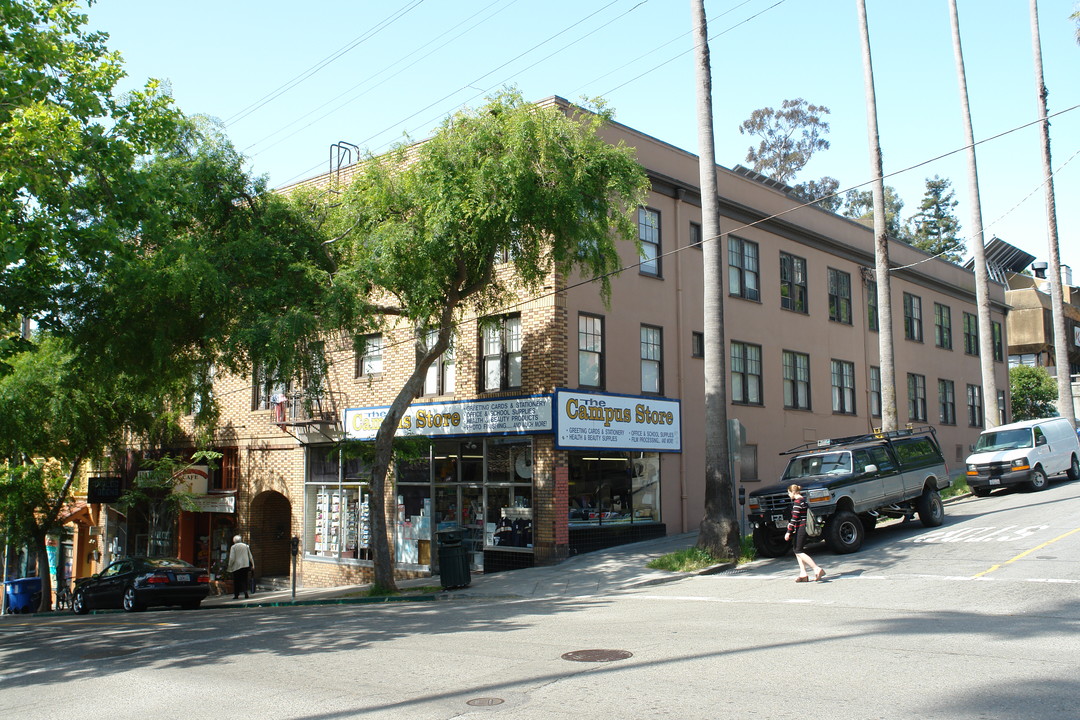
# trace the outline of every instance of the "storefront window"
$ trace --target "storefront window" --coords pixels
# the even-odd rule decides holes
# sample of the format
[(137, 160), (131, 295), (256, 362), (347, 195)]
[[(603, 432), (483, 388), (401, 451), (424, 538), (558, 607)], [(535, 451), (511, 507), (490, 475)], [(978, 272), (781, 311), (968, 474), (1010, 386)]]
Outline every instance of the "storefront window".
[(659, 454), (654, 452), (586, 451), (570, 453), (569, 510), (570, 525), (579, 525), (660, 521), (659, 494)]
[(305, 501), (306, 515), (304, 548), (307, 555), (326, 558), (371, 560), (369, 497), (368, 482), (370, 478), (370, 466), (357, 459), (346, 459), (342, 469), (340, 450), (337, 446), (311, 447), (308, 454), (308, 477), (305, 489)]

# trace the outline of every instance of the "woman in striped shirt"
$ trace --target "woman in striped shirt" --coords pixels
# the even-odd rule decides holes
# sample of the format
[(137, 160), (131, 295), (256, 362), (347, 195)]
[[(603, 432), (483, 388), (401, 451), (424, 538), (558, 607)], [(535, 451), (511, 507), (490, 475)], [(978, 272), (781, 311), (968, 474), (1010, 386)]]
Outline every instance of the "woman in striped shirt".
[(800, 574), (796, 577), (795, 582), (805, 582), (809, 580), (807, 566), (814, 570), (814, 581), (820, 581), (826, 573), (804, 550), (806, 539), (806, 519), (808, 508), (808, 500), (801, 494), (802, 488), (797, 484), (791, 484), (788, 489), (788, 494), (792, 501), (792, 511), (785, 535), (785, 540), (791, 540), (794, 534), (794, 552), (800, 568)]

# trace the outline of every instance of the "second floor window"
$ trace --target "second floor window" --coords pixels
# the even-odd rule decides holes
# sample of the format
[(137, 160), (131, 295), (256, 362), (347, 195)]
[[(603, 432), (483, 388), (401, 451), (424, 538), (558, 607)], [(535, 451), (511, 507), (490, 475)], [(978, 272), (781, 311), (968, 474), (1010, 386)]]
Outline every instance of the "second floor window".
[(581, 314), (579, 318), (578, 339), (578, 367), (579, 373), (578, 382), (580, 386), (587, 387), (602, 388), (604, 383), (603, 320), (600, 316)]
[(258, 410), (283, 409), (287, 401), (290, 390), (290, 383), (286, 381), (281, 381), (267, 375), (264, 369), (257, 367), (254, 371), (254, 380), (252, 410)]
[(810, 410), (810, 382), (809, 355), (791, 351), (783, 351), (784, 403), (786, 408)]
[(852, 321), (851, 296), (851, 278), (849, 273), (830, 268), (828, 268), (828, 285), (829, 319), (833, 321), (851, 325)]
[(808, 313), (807, 267), (806, 259), (780, 252), (781, 290), (781, 308), (803, 313)]
[(483, 372), (481, 390), (486, 391), (495, 391), (521, 387), (522, 383), (522, 332), (520, 315), (485, 319), (481, 324), (481, 336)]
[(689, 222), (689, 244), (694, 247), (701, 248), (703, 240), (703, 235), (702, 224), (695, 222)]
[(952, 350), (951, 310), (949, 307), (935, 302), (934, 308), (935, 314), (935, 343), (937, 347), (948, 350)]
[(362, 350), (357, 359), (356, 375), (360, 377), (381, 374), (383, 370), (384, 339), (381, 334), (365, 335), (362, 341)]
[(909, 373), (907, 376), (908, 392), (908, 413), (910, 421), (918, 421), (925, 422), (927, 419), (926, 408), (926, 393), (925, 376), (918, 374)]
[(979, 342), (978, 319), (976, 315), (964, 312), (963, 315), (963, 328), (965, 353), (969, 355), (978, 356), (980, 353)]
[(641, 261), (638, 270), (643, 274), (661, 276), (661, 245), (659, 212), (646, 208), (639, 208), (639, 239), (641, 243)]
[(641, 393), (660, 394), (663, 388), (662, 377), (662, 330), (658, 327), (642, 325), (640, 331)]
[(847, 414), (855, 414), (855, 368), (853, 362), (838, 360), (833, 359), (831, 364), (832, 384), (832, 408), (834, 413)]
[(923, 342), (923, 337), (921, 303), (921, 297), (904, 292), (903, 298), (904, 310), (904, 325), (905, 339), (917, 342)]
[(730, 235), (728, 240), (729, 254), (729, 294), (751, 300), (760, 300), (759, 277), (759, 249), (757, 243)]
[(731, 383), (732, 393), (731, 402), (738, 404), (747, 404), (758, 405), (762, 404), (762, 346), (732, 341), (731, 346)]
[[(456, 378), (456, 365), (454, 352), (453, 337), (449, 346), (428, 368), (425, 376), (424, 395), (428, 396), (452, 394), (455, 390)], [(436, 343), (438, 331), (432, 330), (424, 333), (425, 348), (430, 348)]]

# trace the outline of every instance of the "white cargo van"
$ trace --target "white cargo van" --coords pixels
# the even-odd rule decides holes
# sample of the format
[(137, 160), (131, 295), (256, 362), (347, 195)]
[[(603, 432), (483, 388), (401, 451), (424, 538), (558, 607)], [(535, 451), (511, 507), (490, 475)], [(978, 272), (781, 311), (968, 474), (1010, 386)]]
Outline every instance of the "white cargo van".
[(1065, 472), (1072, 481), (1080, 477), (1080, 439), (1067, 419), (1058, 417), (1023, 421), (984, 430), (967, 461), (967, 482), (975, 496), (985, 496), (998, 487), (1023, 483), (1031, 490), (1041, 490), (1048, 486), (1048, 477)]

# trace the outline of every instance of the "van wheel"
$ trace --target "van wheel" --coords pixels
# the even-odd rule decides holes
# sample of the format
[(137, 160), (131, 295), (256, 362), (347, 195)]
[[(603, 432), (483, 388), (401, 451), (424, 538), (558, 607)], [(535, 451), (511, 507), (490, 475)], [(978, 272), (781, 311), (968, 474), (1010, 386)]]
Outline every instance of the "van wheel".
[(1049, 483), (1046, 473), (1041, 466), (1037, 466), (1032, 471), (1028, 486), (1029, 490), (1034, 491), (1040, 491), (1046, 489)]
[(1080, 479), (1080, 461), (1075, 454), (1073, 455), (1071, 461), (1070, 467), (1067, 471), (1068, 480), (1075, 480)]
[(917, 508), (920, 520), (924, 527), (937, 527), (943, 524), (944, 520), (944, 507), (939, 493), (936, 489), (926, 488), (917, 502)]
[(865, 536), (865, 529), (861, 520), (852, 511), (842, 510), (833, 514), (828, 520), (824, 532), (826, 543), (833, 551), (839, 554), (846, 554), (858, 551), (863, 543)]
[(753, 539), (755, 547), (759, 555), (763, 557), (774, 558), (781, 557), (787, 554), (791, 547), (791, 543), (783, 539), (783, 535), (767, 528), (759, 527), (754, 529), (753, 534)]

